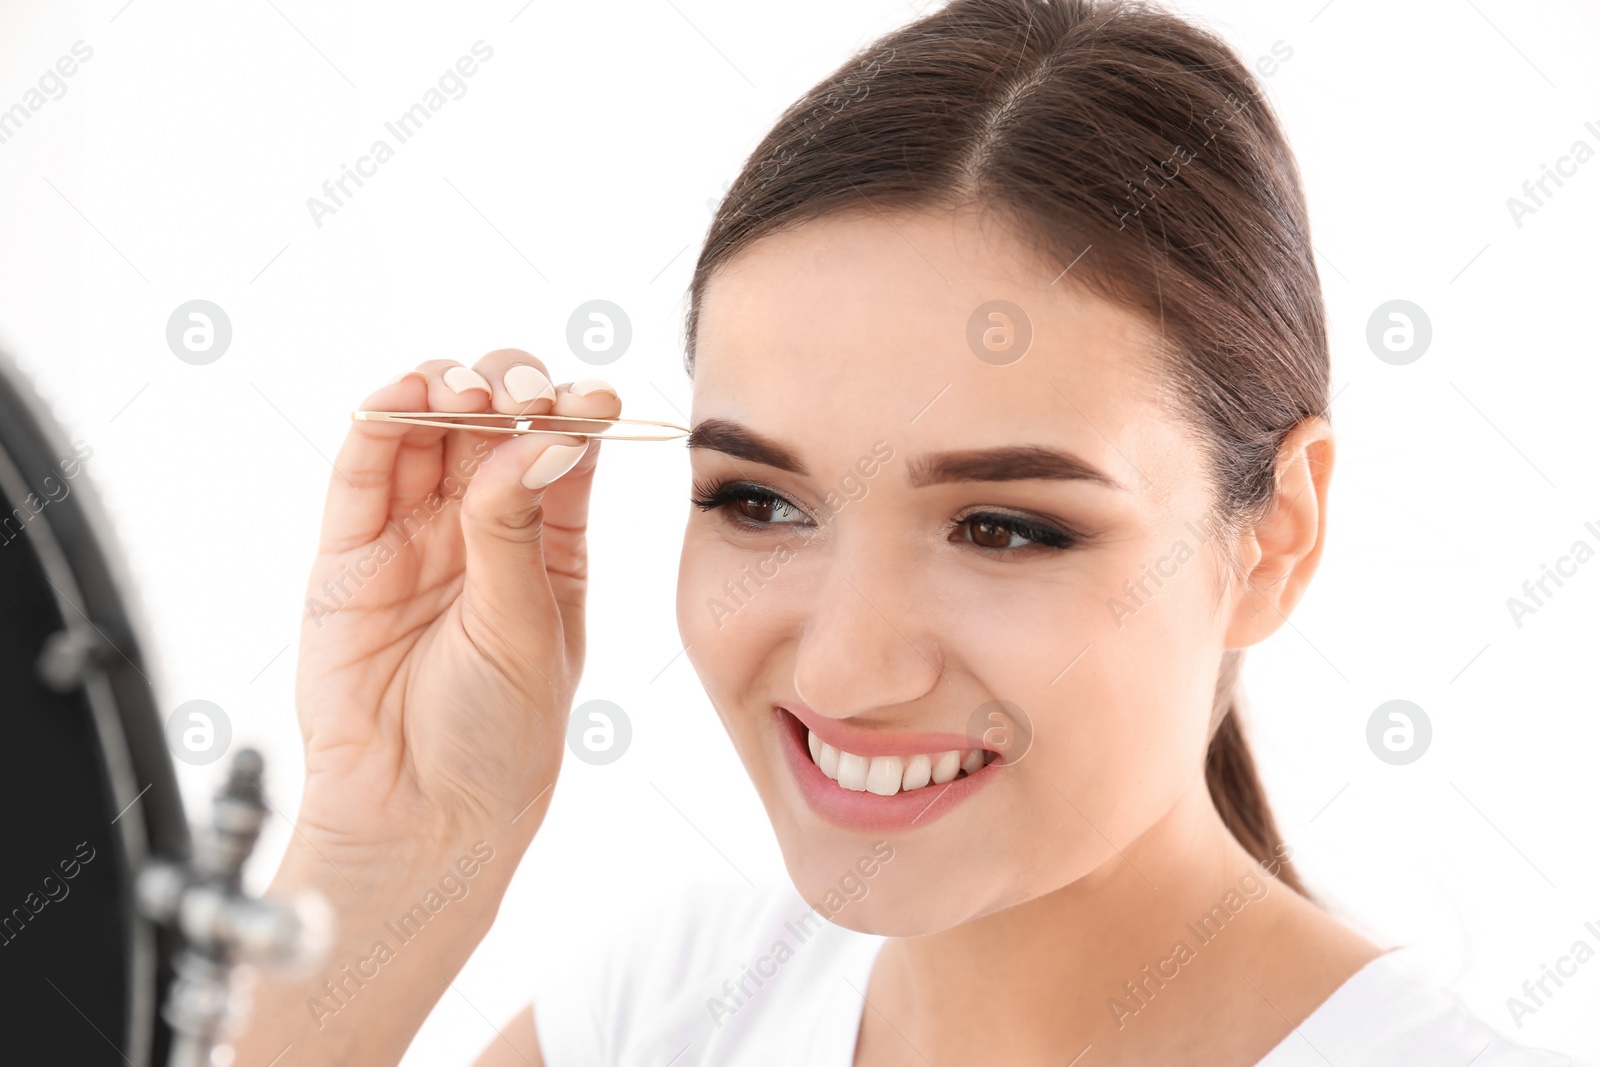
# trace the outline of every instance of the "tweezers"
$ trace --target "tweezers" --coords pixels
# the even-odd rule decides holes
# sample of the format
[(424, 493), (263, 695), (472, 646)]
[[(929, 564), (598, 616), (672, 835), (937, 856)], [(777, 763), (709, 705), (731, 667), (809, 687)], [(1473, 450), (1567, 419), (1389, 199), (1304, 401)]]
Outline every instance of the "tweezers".
[[(548, 415), (518, 415), (498, 413), (402, 412), (357, 410), (351, 413), (352, 420), (398, 423), (470, 430), (483, 433), (523, 434), (544, 432), (610, 440), (669, 440), (690, 435), (689, 428), (673, 423), (654, 420), (619, 418), (597, 418)], [(655, 431), (633, 434), (615, 434), (607, 431), (618, 425), (661, 428)], [(596, 428), (565, 428), (553, 424), (587, 424)]]

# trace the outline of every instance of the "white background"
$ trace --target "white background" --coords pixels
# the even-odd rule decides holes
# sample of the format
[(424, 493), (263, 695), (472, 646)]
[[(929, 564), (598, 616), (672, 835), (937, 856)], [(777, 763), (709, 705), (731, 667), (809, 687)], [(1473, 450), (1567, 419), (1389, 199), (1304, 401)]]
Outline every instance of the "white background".
[[(566, 350), (565, 322), (578, 303), (600, 297), (625, 307), (635, 330), (630, 352), (598, 373), (621, 386), (627, 415), (686, 421), (690, 391), (681, 367), (683, 297), (714, 200), (782, 108), (863, 44), (916, 14), (907, 3), (817, 0), (795, 7), (707, 0), (579, 4), (338, 5), (111, 0), (98, 4), (0, 4), (0, 109), (12, 105), (79, 38), (95, 54), (0, 152), (0, 346), (23, 364), (73, 436), (94, 448), (87, 474), (112, 511), (143, 609), (162, 709), (202, 697), (225, 708), (236, 736), (267, 751), (272, 795), (292, 817), (302, 765), (292, 700), (298, 618), (325, 486), (351, 410), (375, 385), (422, 360), (522, 346), (549, 360), (559, 381), (595, 373)], [(1600, 151), (1600, 16), (1590, 3), (1494, 0), (1184, 3), (1252, 62), (1281, 41), (1294, 53), (1265, 78), (1303, 170), (1330, 313), (1340, 446), (1323, 569), (1289, 626), (1248, 658), (1257, 747), (1282, 828), (1315, 887), (1372, 937), (1427, 945), (1443, 980), (1506, 1033), (1600, 1061), (1600, 961), (1590, 963), (1517, 1031), (1505, 1001), (1600, 921), (1600, 862), (1594, 835), (1600, 561), (1589, 563), (1519, 629), (1505, 602), (1581, 538), (1600, 549), (1594, 425), (1600, 372), (1594, 321), (1600, 158), (1589, 162), (1518, 228), (1505, 203), (1581, 138)], [(609, 448), (595, 492), (590, 665), (577, 699), (612, 699), (632, 717), (633, 748), (606, 768), (569, 759), (551, 811), (488, 937), (422, 1030), (406, 1063), (465, 1063), (546, 976), (655, 891), (697, 878), (783, 877), (768, 823), (685, 658), (673, 619), (673, 586), (689, 481), (681, 448), (620, 443)], [(339, 212), (315, 227), (305, 203), (481, 38), (495, 55)], [(1432, 718), (1433, 748), (1410, 767), (1381, 764), (1364, 741), (1368, 715), (1391, 698), (1415, 700)], [(1409, 367), (1381, 363), (1364, 342), (1368, 315), (1395, 297), (1417, 302), (1434, 324), (1431, 350)], [(196, 297), (221, 304), (233, 322), (232, 348), (208, 367), (179, 362), (164, 341), (167, 316)], [(216, 783), (220, 764), (177, 767), (193, 813)], [(280, 819), (265, 837), (253, 879), (264, 885), (290, 831)]]

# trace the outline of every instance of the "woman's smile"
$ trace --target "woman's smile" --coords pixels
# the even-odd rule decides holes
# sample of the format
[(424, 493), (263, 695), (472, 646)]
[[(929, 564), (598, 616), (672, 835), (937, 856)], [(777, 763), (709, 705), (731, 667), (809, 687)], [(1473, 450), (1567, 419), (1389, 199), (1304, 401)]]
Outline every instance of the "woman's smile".
[(993, 780), (1003, 765), (999, 753), (958, 734), (869, 732), (822, 716), (800, 704), (773, 707), (773, 721), (802, 797), (812, 810), (841, 828), (864, 832), (907, 830), (931, 823)]

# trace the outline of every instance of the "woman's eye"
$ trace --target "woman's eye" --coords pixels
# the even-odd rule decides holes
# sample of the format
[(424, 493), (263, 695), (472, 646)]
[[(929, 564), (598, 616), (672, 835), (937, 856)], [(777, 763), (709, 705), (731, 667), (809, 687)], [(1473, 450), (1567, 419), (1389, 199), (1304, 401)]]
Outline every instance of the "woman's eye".
[(1035, 522), (1016, 517), (993, 514), (977, 514), (966, 517), (957, 523), (957, 529), (967, 531), (964, 539), (982, 548), (1000, 551), (1023, 549), (1033, 546), (1058, 549), (1071, 547), (1078, 541), (1075, 537)]
[[(992, 552), (1015, 553), (1067, 549), (1080, 543), (1078, 536), (1027, 518), (996, 513), (974, 513), (953, 523), (958, 539)], [(804, 511), (778, 494), (751, 484), (730, 482), (711, 486), (696, 485), (691, 502), (703, 511), (725, 510), (731, 522), (750, 528), (805, 524), (810, 521)]]
[(778, 495), (752, 486), (729, 484), (703, 492), (698, 491), (691, 501), (702, 510), (708, 511), (720, 508), (730, 511), (736, 521), (753, 526), (796, 524), (806, 522), (806, 516), (797, 507)]

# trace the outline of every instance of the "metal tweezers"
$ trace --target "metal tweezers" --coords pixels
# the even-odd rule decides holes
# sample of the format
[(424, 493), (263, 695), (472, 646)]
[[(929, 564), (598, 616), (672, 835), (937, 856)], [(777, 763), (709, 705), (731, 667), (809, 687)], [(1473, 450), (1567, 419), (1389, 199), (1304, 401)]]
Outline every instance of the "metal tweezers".
[[(518, 415), (498, 413), (398, 412), (358, 410), (351, 413), (352, 420), (386, 422), (469, 430), (484, 433), (520, 434), (544, 432), (583, 437), (596, 437), (608, 440), (669, 440), (690, 435), (689, 428), (673, 423), (654, 420), (619, 418), (597, 418), (548, 415)], [(607, 431), (619, 425), (634, 427), (658, 427), (657, 431), (634, 434), (616, 434)]]

